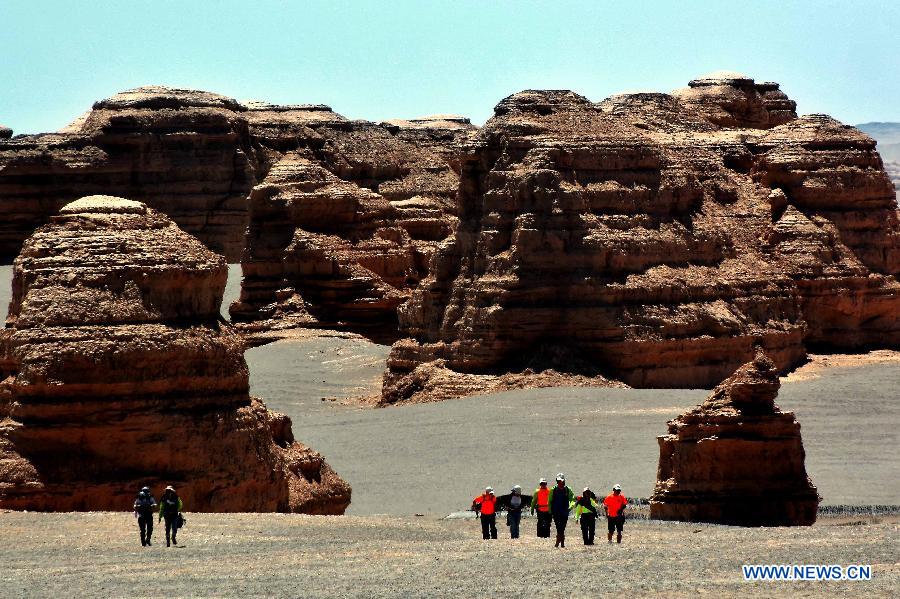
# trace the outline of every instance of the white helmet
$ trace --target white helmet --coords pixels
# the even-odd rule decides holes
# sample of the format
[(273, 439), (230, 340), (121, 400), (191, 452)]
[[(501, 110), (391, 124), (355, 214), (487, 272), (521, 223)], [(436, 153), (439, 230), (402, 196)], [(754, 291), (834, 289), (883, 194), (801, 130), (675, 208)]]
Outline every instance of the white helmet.
[(487, 486), (486, 488), (485, 486), (485, 492), (489, 493), (493, 493), (494, 491), (492, 487), (491, 486)]
[(620, 484), (616, 484), (613, 486), (613, 490), (616, 491), (621, 491), (621, 486)]
[(556, 481), (565, 481), (565, 477), (564, 473), (561, 473), (561, 472), (556, 475)]
[(521, 486), (519, 485), (514, 485), (511, 490), (513, 492), (521, 492)]
[(586, 486), (583, 490), (583, 493), (590, 491), (590, 488)]
[(541, 478), (539, 481), (539, 485), (542, 484), (547, 484), (547, 479), (545, 478)]

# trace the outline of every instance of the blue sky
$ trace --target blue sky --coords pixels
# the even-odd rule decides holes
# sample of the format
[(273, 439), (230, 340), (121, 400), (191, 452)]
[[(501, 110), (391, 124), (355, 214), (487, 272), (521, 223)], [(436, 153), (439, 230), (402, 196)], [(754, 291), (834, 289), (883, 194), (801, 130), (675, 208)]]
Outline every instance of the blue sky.
[(676, 89), (697, 75), (717, 69), (737, 70), (761, 80), (776, 80), (797, 103), (800, 113), (826, 112), (848, 123), (881, 120), (900, 121), (900, 2), (710, 1), (620, 2), (461, 0), (456, 2), (270, 1), (149, 2), (0, 0), (0, 121), (19, 133), (56, 130), (89, 108), (93, 101), (139, 85), (156, 84), (203, 89), (242, 99), (261, 99), (281, 103), (326, 103), (345, 116), (378, 120), (442, 112), (465, 114), (481, 124), (500, 99), (525, 88), (567, 88), (597, 100), (620, 91)]

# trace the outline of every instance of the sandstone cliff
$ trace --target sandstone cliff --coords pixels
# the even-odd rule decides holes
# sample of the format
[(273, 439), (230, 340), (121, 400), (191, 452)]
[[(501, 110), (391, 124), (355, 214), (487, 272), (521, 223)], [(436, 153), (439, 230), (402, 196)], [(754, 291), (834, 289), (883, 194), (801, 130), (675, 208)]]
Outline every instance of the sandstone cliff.
[(455, 372), (495, 374), (529, 368), (603, 374), (640, 387), (712, 387), (753, 356), (753, 345), (762, 344), (780, 370), (802, 361), (808, 345), (845, 349), (900, 345), (900, 286), (896, 280), (899, 225), (891, 185), (870, 137), (824, 116), (795, 117), (794, 104), (773, 83), (757, 84), (744, 76), (716, 74), (695, 80), (687, 93), (618, 95), (597, 104), (568, 91), (525, 91), (504, 99), (459, 157), (458, 228), (440, 247), (427, 277), (399, 311), (400, 331), (409, 337), (394, 344), (384, 379), (383, 401), (403, 401), (427, 387), (417, 366), (435, 361)]
[[(349, 120), (321, 104), (278, 105), (257, 101), (242, 102), (209, 92), (151, 86), (129, 90), (102, 101), (59, 133), (21, 136), (7, 141), (0, 131), (0, 208), (6, 217), (0, 225), (0, 259), (14, 257), (27, 236), (66, 203), (86, 194), (109, 194), (133, 198), (171, 217), (180, 227), (232, 262), (243, 256), (245, 279), (242, 298), (232, 312), (251, 331), (310, 324), (380, 330), (396, 338), (396, 307), (426, 273), (434, 248), (454, 230), (458, 175), (450, 168), (456, 144), (474, 129), (466, 117), (443, 115), (381, 123)], [(329, 181), (314, 194), (298, 193), (323, 177)], [(315, 195), (319, 205), (301, 205)], [(295, 168), (303, 160), (310, 168)]]
[(213, 93), (145, 86), (96, 102), (92, 110), (59, 133), (21, 136), (0, 142), (0, 206), (6, 218), (0, 224), (0, 257), (15, 257), (23, 240), (66, 203), (89, 194), (109, 194), (137, 199), (173, 218), (180, 227), (232, 261), (240, 257), (247, 220), (246, 197), (255, 182), (255, 155), (246, 120), (240, 116), (245, 107), (233, 100)]
[(248, 395), (248, 375), (242, 338), (218, 316), (227, 273), (225, 261), (180, 229), (165, 216), (139, 202), (94, 195), (69, 204), (27, 240), (14, 268), (13, 296), (6, 328), (0, 337), (0, 365), (5, 379), (0, 386), (0, 507), (36, 510), (127, 510), (139, 486), (175, 484), (189, 511), (286, 511), (339, 514), (350, 504), (350, 489), (314, 451), (293, 440), (289, 418), (267, 410), (261, 401)]
[(259, 106), (248, 113), (253, 136), (266, 142), (271, 169), (249, 196), (250, 221), (242, 267), (244, 275), (240, 300), (231, 305), (231, 316), (247, 332), (302, 325), (346, 328), (396, 339), (396, 310), (427, 272), (430, 260), (438, 244), (451, 233), (455, 225), (455, 197), (459, 178), (450, 167), (451, 148), (474, 129), (465, 118), (442, 116), (377, 124), (365, 121), (348, 121), (322, 107), (287, 107), (276, 113), (271, 106)]
[(798, 423), (791, 412), (782, 412), (774, 403), (780, 384), (775, 365), (760, 352), (753, 361), (741, 367), (730, 377), (717, 386), (704, 403), (668, 423), (668, 434), (659, 437), (660, 457), (656, 487), (650, 499), (650, 518), (751, 526), (809, 525), (815, 522), (819, 497), (805, 470), (805, 456)]

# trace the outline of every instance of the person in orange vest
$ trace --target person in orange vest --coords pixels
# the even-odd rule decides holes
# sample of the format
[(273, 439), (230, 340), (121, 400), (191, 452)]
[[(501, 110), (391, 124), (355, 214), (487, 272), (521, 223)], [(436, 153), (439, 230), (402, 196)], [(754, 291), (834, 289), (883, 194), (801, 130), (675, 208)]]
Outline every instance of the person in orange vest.
[(552, 518), (550, 511), (549, 498), (550, 492), (545, 478), (541, 478), (539, 482), (539, 486), (532, 495), (531, 506), (530, 512), (533, 516), (537, 511), (537, 538), (549, 538)]
[(471, 509), (480, 515), (483, 539), (497, 539), (496, 516), (497, 499), (492, 487), (487, 486), (484, 493), (473, 500)]
[(627, 499), (621, 492), (621, 486), (615, 483), (612, 493), (605, 497), (603, 501), (604, 509), (607, 517), (608, 527), (608, 543), (612, 543), (612, 535), (615, 530), (617, 533), (617, 543), (621, 543), (625, 517), (624, 513), (627, 503)]

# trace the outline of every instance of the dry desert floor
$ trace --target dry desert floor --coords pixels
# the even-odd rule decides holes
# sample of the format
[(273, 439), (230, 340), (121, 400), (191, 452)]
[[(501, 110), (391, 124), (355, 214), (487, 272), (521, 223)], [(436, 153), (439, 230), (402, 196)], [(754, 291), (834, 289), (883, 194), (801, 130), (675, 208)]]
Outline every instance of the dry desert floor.
[[(597, 545), (585, 548), (572, 521), (567, 549), (555, 550), (549, 540), (533, 537), (533, 519), (525, 523), (525, 537), (513, 542), (502, 525), (498, 541), (482, 541), (476, 521), (384, 516), (313, 517), (292, 515), (190, 514), (177, 548), (167, 548), (159, 530), (155, 533), (153, 547), (141, 548), (134, 519), (126, 513), (47, 514), (0, 512), (0, 597), (261, 597), (350, 597), (515, 596), (596, 597), (615, 593), (625, 597), (658, 595), (667, 597), (718, 596), (895, 596), (900, 590), (900, 525), (897, 517), (823, 518), (813, 527), (753, 529), (697, 524), (628, 521), (623, 545), (607, 545), (603, 537)], [(741, 564), (868, 564), (872, 566), (871, 581), (809, 582), (744, 582)]]

